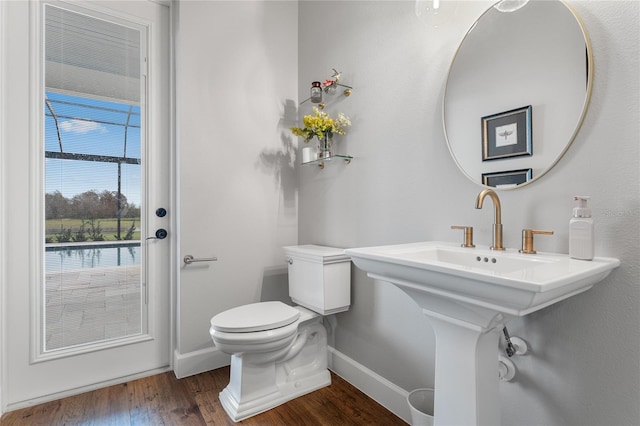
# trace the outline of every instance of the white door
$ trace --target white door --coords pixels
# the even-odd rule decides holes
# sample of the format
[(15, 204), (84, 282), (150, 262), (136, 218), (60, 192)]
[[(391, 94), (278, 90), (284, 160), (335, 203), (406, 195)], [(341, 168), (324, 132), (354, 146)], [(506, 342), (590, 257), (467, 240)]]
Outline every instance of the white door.
[(5, 331), (2, 352), (3, 405), (11, 409), (167, 369), (171, 358), (170, 262), (172, 239), (170, 128), (169, 7), (152, 1), (118, 2), (45, 1), (39, 2), (2, 2), (3, 74), (2, 148), (4, 223), (4, 317)]

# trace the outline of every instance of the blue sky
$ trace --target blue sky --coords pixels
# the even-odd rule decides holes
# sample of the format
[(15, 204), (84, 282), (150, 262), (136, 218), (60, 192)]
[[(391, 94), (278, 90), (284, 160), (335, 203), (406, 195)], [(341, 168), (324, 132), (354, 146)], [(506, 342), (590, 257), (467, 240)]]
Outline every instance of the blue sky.
[[(140, 108), (136, 105), (129, 117), (129, 105), (47, 92), (47, 97), (51, 102), (58, 119), (63, 152), (72, 153), (113, 156), (120, 157), (124, 155), (125, 147), (125, 127), (111, 123), (125, 124), (128, 116), (132, 126), (128, 128), (126, 148), (126, 158), (140, 158), (141, 147), (140, 138)], [(59, 190), (66, 198), (91, 190), (99, 191), (117, 191), (117, 164), (88, 161), (78, 161), (46, 158), (45, 163), (45, 190), (48, 194)], [(130, 203), (140, 206), (140, 166), (124, 164), (122, 168), (122, 191)], [(54, 119), (45, 105), (45, 151), (61, 152)]]

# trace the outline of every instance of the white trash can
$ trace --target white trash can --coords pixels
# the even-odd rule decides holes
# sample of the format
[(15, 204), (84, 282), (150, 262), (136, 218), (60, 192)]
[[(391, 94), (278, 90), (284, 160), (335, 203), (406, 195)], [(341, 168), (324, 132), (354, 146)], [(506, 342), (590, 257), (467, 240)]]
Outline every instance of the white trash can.
[(421, 388), (420, 389), (416, 389), (409, 393), (407, 399), (410, 408), (411, 416), (411, 426), (433, 426), (434, 402), (434, 389)]

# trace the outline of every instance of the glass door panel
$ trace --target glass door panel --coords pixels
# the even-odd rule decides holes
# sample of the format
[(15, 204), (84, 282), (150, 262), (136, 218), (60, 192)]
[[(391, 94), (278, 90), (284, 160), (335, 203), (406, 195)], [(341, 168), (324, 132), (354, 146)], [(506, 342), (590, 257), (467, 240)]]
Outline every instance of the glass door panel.
[(142, 36), (140, 30), (49, 5), (45, 9), (45, 34), (44, 159), (45, 180), (44, 221), (45, 237), (42, 332), (44, 352), (128, 337), (145, 333), (146, 304), (143, 271), (145, 258), (141, 244), (142, 214), (144, 195), (142, 174), (143, 150), (142, 142), (143, 124), (140, 100), (144, 98), (141, 69), (143, 63)]

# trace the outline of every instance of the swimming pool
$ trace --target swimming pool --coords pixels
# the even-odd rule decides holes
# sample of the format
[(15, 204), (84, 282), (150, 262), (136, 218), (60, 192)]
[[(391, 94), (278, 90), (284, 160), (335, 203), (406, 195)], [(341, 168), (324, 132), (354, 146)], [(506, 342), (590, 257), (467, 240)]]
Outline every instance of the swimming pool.
[(63, 245), (56, 244), (46, 245), (44, 262), (46, 273), (52, 273), (72, 270), (104, 267), (129, 266), (136, 266), (140, 264), (141, 247), (139, 241), (135, 242), (115, 243), (71, 245), (67, 244)]

